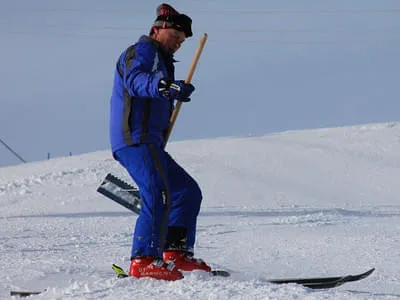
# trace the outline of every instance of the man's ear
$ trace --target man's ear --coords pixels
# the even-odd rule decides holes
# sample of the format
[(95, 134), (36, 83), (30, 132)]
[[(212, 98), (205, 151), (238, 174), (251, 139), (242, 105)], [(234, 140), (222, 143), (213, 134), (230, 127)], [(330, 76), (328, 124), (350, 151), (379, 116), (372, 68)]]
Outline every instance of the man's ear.
[(157, 35), (159, 32), (159, 28), (154, 27), (153, 29), (152, 27), (152, 34), (151, 35), (152, 37)]

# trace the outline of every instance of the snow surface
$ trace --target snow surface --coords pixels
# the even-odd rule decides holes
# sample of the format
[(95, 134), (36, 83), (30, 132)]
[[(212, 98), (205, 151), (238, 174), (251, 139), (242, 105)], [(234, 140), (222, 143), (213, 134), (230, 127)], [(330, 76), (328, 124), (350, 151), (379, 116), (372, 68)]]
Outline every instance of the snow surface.
[[(96, 192), (96, 188), (108, 171), (129, 181), (125, 171), (112, 158), (110, 152), (106, 151), (15, 166), (0, 168), (0, 299), (9, 299), (10, 289), (47, 291), (31, 299), (400, 299), (400, 201), (400, 123), (385, 123), (351, 127), (286, 132), (263, 136), (235, 137), (177, 142), (168, 145), (168, 150), (199, 182), (205, 195), (198, 223), (198, 238), (196, 244), (196, 254), (214, 267), (232, 271), (232, 278), (211, 278), (200, 272), (189, 274), (181, 281), (166, 282), (149, 279), (116, 279), (111, 268), (112, 262), (128, 268), (131, 243), (131, 234), (136, 218), (134, 214)], [(330, 290), (316, 291), (294, 285), (279, 286), (266, 283), (264, 279), (303, 276), (329, 276), (363, 272), (372, 267), (377, 270), (367, 279)]]

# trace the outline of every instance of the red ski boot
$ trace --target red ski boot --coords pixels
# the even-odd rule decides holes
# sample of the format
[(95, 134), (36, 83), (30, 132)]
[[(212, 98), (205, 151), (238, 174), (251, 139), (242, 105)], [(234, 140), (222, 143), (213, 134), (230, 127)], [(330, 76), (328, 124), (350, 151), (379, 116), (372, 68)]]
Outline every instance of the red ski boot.
[(165, 262), (172, 262), (175, 264), (176, 268), (182, 271), (184, 271), (203, 270), (207, 272), (211, 272), (211, 267), (206, 264), (205, 262), (200, 259), (193, 258), (193, 256), (186, 252), (180, 251), (165, 251), (163, 254), (163, 258)]
[(129, 275), (138, 278), (148, 277), (156, 279), (167, 280), (171, 281), (178, 280), (183, 278), (183, 274), (177, 269), (173, 263), (166, 263), (159, 259), (155, 258), (151, 256), (146, 256), (142, 257), (138, 257), (131, 260)]

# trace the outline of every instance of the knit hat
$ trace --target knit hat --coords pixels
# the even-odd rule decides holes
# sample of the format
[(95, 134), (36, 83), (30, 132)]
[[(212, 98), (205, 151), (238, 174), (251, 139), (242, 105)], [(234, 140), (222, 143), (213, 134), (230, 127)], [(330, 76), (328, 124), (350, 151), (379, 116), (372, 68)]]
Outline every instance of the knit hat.
[(155, 28), (159, 29), (162, 28), (173, 28), (179, 31), (184, 32), (186, 37), (191, 37), (193, 34), (191, 28), (192, 21), (191, 18), (184, 14), (181, 14), (177, 11), (171, 6), (164, 3), (157, 7), (157, 17), (153, 24), (152, 29), (151, 27), (150, 35), (153, 33)]

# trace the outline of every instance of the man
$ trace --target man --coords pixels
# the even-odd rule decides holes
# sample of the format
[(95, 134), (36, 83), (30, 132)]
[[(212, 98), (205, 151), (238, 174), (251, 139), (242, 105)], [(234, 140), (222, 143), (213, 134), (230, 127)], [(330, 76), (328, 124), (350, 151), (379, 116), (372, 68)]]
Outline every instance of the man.
[(202, 198), (200, 188), (196, 182), (164, 149), (166, 141), (165, 136), (173, 109), (175, 100), (188, 102), (195, 86), (174, 79), (174, 64), (173, 54), (179, 49), (186, 38), (192, 36), (191, 25), (192, 21), (188, 16), (178, 13), (171, 5), (161, 4), (157, 10), (157, 17), (151, 28), (149, 36), (142, 36), (137, 43), (131, 46), (121, 54), (116, 66), (113, 91), (111, 99), (110, 128), (111, 145), (114, 157), (128, 172), (138, 186), (141, 194), (142, 206), (134, 231), (131, 256), (130, 275), (138, 278), (145, 277), (168, 280), (175, 280), (183, 278), (182, 271), (203, 270), (208, 272), (212, 269), (203, 261), (193, 258), (193, 252), (196, 230), (196, 222)]

